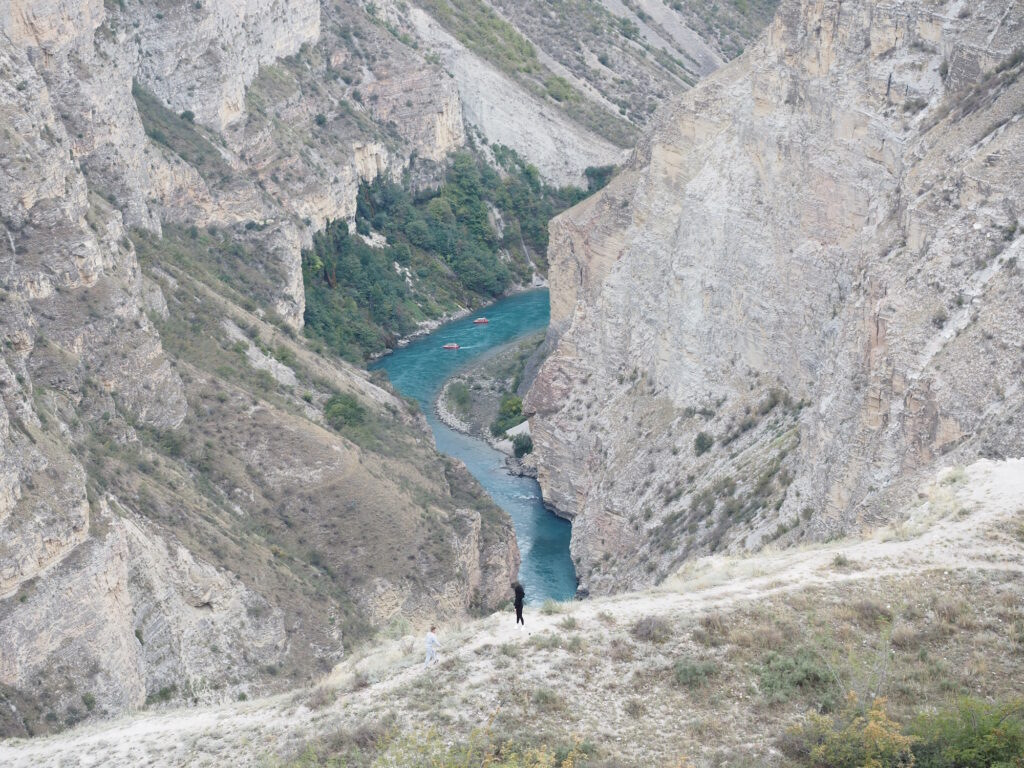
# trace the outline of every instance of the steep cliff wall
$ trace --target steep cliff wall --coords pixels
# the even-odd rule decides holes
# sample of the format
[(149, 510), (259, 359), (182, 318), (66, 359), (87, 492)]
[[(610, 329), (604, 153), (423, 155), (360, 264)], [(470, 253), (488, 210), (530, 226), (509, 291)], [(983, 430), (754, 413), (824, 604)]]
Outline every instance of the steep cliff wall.
[[(359, 55), (389, 55), (372, 77), (373, 109), (340, 109), (337, 102), (356, 86), (338, 75), (318, 91), (342, 38), (319, 33), (320, 9), (316, 3), (111, 3), (63, 1), (7, 4), (0, 12), (0, 398), (0, 689), (11, 733), (37, 733), (159, 702), (215, 700), (282, 687), (332, 665), (349, 643), (391, 620), (421, 620), (491, 607), (519, 565), (511, 521), (477, 492), (472, 480), (437, 456), (422, 418), (365, 373), (314, 354), (295, 333), (304, 312), (299, 248), (326, 219), (352, 215), (358, 182), (405, 165), (413, 152), (435, 161), (464, 141), (456, 92), (442, 72), (411, 53), (388, 53), (401, 44), (369, 23)], [(324, 419), (326, 402), (339, 395), (355, 398), (362, 428), (348, 432)], [(306, 43), (309, 57), (270, 64)]]
[(551, 250), (552, 336), (558, 343), (528, 397), (542, 486), (549, 502), (574, 520), (573, 553), (585, 588), (601, 592), (656, 580), (689, 554), (830, 536), (885, 520), (925, 471), (982, 455), (1021, 455), (1024, 450), (1021, 379), (1022, 254), (1024, 62), (1014, 51), (1024, 35), (1024, 4), (998, 3), (851, 2), (785, 2), (759, 44), (661, 111), (627, 167), (606, 190), (553, 222)]

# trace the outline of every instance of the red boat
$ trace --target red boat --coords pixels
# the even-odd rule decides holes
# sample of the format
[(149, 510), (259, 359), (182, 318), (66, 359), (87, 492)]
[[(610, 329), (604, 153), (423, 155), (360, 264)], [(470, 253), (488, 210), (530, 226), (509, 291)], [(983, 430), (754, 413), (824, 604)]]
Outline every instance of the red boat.
[(472, 323), (480, 325), (484, 324), (488, 324), (489, 322), (488, 318), (481, 317), (480, 318), (476, 318)]
[(456, 343), (449, 343), (444, 345), (443, 344), (443, 349), (450, 350), (457, 350), (461, 347)]

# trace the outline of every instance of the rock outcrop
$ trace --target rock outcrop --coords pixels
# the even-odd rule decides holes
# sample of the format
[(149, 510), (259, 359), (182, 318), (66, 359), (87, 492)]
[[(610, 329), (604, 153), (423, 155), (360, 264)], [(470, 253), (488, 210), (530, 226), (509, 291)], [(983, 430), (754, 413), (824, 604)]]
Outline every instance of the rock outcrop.
[[(114, 3), (56, 0), (8, 3), (0, 11), (0, 398), (0, 681), (5, 733), (38, 733), (164, 701), (210, 701), (279, 688), (331, 666), (350, 644), (378, 624), (485, 610), (503, 599), (489, 590), (515, 576), (519, 557), (510, 521), (437, 454), (422, 419), (366, 373), (314, 354), (297, 335), (305, 305), (299, 252), (317, 226), (353, 214), (358, 183), (403, 168), (415, 153), (435, 164), (464, 141), (458, 94), (445, 74), (369, 23), (359, 42), (383, 62), (369, 76), (372, 109), (340, 108), (341, 95), (355, 87), (340, 76), (325, 78), (343, 41), (337, 16), (352, 11), (334, 3), (322, 12), (332, 29), (321, 34), (319, 3)], [(342, 433), (324, 422), (324, 403), (342, 392), (361, 404), (364, 430)]]
[(805, 2), (785, 1), (762, 39), (745, 54), (660, 111), (626, 169), (602, 192), (552, 223), (550, 340), (558, 343), (527, 398), (545, 499), (574, 522), (572, 550), (583, 585), (596, 593), (656, 581), (692, 554), (827, 537), (885, 521), (927, 472), (976, 457), (1024, 455), (1020, 257), (1024, 255), (1024, 76), (1024, 4)]

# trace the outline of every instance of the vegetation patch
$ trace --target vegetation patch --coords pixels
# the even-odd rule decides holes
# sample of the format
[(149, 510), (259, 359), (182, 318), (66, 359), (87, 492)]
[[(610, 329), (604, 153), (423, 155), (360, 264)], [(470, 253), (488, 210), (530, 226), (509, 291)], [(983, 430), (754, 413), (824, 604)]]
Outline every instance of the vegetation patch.
[(187, 111), (177, 115), (165, 107), (159, 99), (137, 82), (133, 80), (132, 93), (147, 136), (155, 142), (167, 148), (193, 167), (209, 182), (224, 182), (230, 179), (232, 173), (230, 165), (225, 161), (221, 153), (194, 122), (194, 115)]
[(502, 435), (509, 429), (523, 422), (525, 418), (522, 409), (522, 400), (519, 396), (512, 394), (506, 394), (501, 401), (497, 418), (490, 426), (490, 430), (493, 436), (498, 437)]
[(902, 724), (888, 713), (885, 698), (875, 699), (870, 706), (862, 706), (855, 696), (850, 696), (843, 710), (834, 716), (810, 713), (806, 722), (791, 729), (780, 740), (780, 748), (799, 766), (838, 768), (860, 768), (864, 766), (920, 768), (1017, 768), (1024, 765), (1024, 702), (1019, 700), (1001, 703), (992, 703), (970, 698), (961, 699), (955, 707), (936, 712), (921, 713), (910, 724)]
[(769, 703), (776, 704), (785, 702), (795, 695), (818, 698), (826, 709), (833, 703), (837, 683), (828, 667), (818, 653), (808, 648), (798, 648), (793, 653), (777, 652), (770, 652), (762, 665), (759, 677), (759, 688)]
[[(466, 152), (455, 153), (441, 189), (416, 195), (394, 182), (383, 178), (361, 188), (357, 200), (356, 234), (350, 234), (347, 221), (333, 222), (314, 237), (313, 247), (303, 252), (303, 274), (306, 293), (306, 334), (323, 342), (341, 357), (359, 364), (416, 330), (419, 323), (466, 306), (478, 306), (503, 295), (511, 286), (529, 283), (535, 267), (546, 271), (547, 225), (551, 218), (589, 194), (575, 186), (557, 189), (543, 184), (535, 167), (524, 162), (513, 150), (496, 146), (493, 152), (502, 172)], [(375, 230), (385, 236), (387, 245), (372, 246), (363, 239)], [(497, 211), (502, 222), (500, 232), (492, 223), (492, 211)], [(593, 175), (595, 185), (605, 178), (599, 170)]]
[(704, 661), (685, 658), (676, 661), (672, 669), (673, 682), (678, 686), (689, 688), (698, 688), (707, 683), (709, 679), (718, 674), (718, 665), (712, 661)]
[(647, 616), (636, 621), (631, 629), (631, 633), (635, 639), (658, 644), (666, 642), (672, 635), (671, 627), (667, 620), (659, 616)]
[(516, 458), (520, 458), (532, 452), (534, 447), (532, 437), (527, 434), (516, 434), (513, 439), (513, 451)]

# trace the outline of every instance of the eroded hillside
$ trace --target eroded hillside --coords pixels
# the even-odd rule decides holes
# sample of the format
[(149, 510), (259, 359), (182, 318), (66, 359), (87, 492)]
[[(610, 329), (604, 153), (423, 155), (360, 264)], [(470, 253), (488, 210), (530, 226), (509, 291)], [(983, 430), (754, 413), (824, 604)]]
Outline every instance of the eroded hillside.
[(660, 112), (627, 167), (604, 191), (554, 220), (550, 247), (553, 351), (527, 399), (545, 500), (574, 521), (572, 551), (583, 586), (596, 594), (660, 581), (687, 558), (715, 551), (742, 552), (768, 543), (821, 539), (884, 522), (911, 496), (920, 478), (941, 466), (985, 456), (1020, 456), (1024, 451), (1021, 337), (1024, 182), (1024, 61), (1019, 48), (1024, 32), (1022, 3), (784, 3), (760, 42)]
[[(461, 468), (439, 458), (420, 415), (363, 371), (311, 352), (300, 336), (304, 298), (298, 251), (313, 227), (354, 212), (357, 184), (387, 168), (376, 122), (354, 114), (315, 148), (288, 146), (282, 109), (309, 110), (316, 104), (295, 102), (286, 71), (271, 63), (321, 39), (318, 4), (252, 4), (235, 12), (223, 6), (80, 3), (8, 5), (0, 19), (0, 240), (3, 409), (0, 413), (0, 686), (6, 734), (46, 732), (154, 702), (225, 699), (286, 687), (328, 668), (369, 630), (423, 615), (460, 615), (494, 604), (493, 586), (514, 576), (519, 559), (510, 523)], [(392, 83), (420, 111), (404, 120), (400, 146), (439, 160), (463, 139), (457, 96), (434, 70), (437, 87)], [(177, 59), (204, 64), (192, 73), (169, 72)], [(230, 130), (248, 127), (236, 144)]]
[[(564, 756), (577, 747), (577, 766), (815, 766), (797, 735), (819, 712), (830, 712), (839, 725), (852, 694), (862, 716), (874, 698), (885, 697), (886, 728), (913, 727), (916, 714), (950, 710), (961, 696), (990, 701), (992, 712), (1007, 712), (983, 755), (1008, 754), (1024, 737), (1017, 671), (1024, 647), (1023, 570), (1024, 557), (1024, 461), (978, 463), (942, 472), (920, 488), (920, 498), (873, 535), (737, 558), (718, 554), (693, 562), (656, 590), (527, 609), (525, 628), (516, 628), (510, 612), (441, 628), (442, 662), (424, 671), (419, 636), (402, 637), (347, 660), (315, 687), (257, 701), (149, 713), (82, 727), (70, 733), (0, 745), (0, 759), (12, 767), (104, 765), (115, 766), (334, 766), (485, 765), (540, 766), (554, 764), (522, 757), (534, 749)], [(869, 748), (885, 742), (876, 729), (862, 742)], [(964, 732), (986, 734), (978, 718)], [(842, 758), (856, 760), (856, 736)]]

